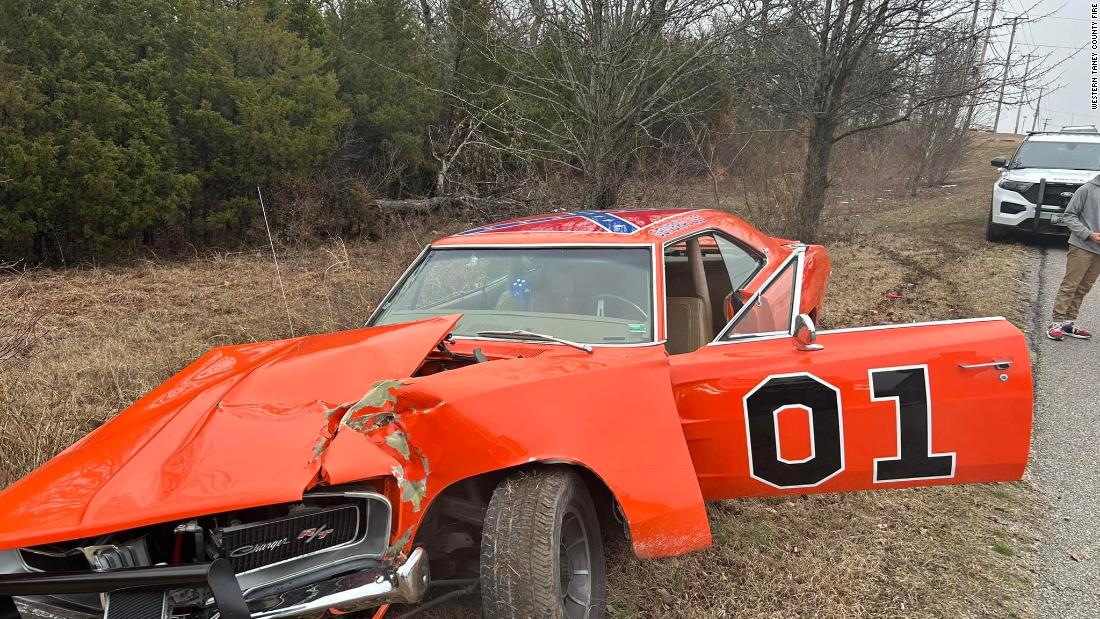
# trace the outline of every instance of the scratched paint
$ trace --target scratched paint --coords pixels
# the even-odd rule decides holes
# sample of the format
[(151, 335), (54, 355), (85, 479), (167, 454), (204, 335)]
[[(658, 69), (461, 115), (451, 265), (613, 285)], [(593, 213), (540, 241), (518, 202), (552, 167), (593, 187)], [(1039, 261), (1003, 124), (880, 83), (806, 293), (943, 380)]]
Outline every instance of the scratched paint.
[(410, 450), (406, 434), (401, 429), (396, 429), (390, 434), (385, 439), (386, 444), (398, 452), (406, 460), (408, 460), (410, 456)]
[(405, 530), (402, 535), (395, 539), (391, 545), (386, 550), (382, 556), (387, 559), (392, 559), (405, 551), (412, 539), (413, 527), (409, 526)]
[[(384, 379), (374, 383), (358, 401), (341, 405), (329, 412), (328, 418), (333, 419), (335, 411), (344, 411), (332, 434), (337, 434), (347, 428), (364, 435), (374, 443), (391, 451), (400, 463), (392, 467), (391, 472), (397, 483), (401, 502), (410, 504), (414, 513), (420, 511), (422, 503), (427, 493), (427, 476), (429, 467), (427, 458), (418, 449), (420, 470), (416, 470), (408, 435), (400, 420), (398, 413), (399, 398), (398, 389), (407, 383), (400, 379)], [(315, 449), (315, 458), (321, 458), (333, 441), (327, 436), (321, 436)]]

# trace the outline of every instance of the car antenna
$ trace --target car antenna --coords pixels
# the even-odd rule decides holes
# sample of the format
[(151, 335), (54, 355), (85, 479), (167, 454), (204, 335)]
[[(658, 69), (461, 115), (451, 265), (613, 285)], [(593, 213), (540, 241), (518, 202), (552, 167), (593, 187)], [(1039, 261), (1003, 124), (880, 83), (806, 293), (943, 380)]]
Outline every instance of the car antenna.
[(295, 333), (283, 282), (271, 231), (262, 196), (262, 193), (259, 186), (256, 186), (269, 243), (273, 256), (277, 279), (286, 312), (291, 338), (295, 338)]

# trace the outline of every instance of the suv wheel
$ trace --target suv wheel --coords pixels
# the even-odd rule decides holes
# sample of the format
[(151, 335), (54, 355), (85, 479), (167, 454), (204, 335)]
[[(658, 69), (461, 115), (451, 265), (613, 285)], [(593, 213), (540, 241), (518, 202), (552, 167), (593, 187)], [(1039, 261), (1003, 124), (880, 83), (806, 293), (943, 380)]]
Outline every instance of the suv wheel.
[(606, 575), (601, 533), (595, 507), (583, 481), (576, 473), (566, 469), (548, 469), (539, 471), (521, 472), (506, 479), (495, 489), (486, 514), (481, 547), (481, 580), (483, 616), (489, 619), (561, 618), (570, 619), (603, 619), (606, 599)]
[(992, 211), (991, 209), (988, 217), (985, 236), (987, 241), (994, 242), (1000, 242), (1006, 239), (1010, 233), (1011, 227), (1000, 224), (994, 223), (992, 219)]

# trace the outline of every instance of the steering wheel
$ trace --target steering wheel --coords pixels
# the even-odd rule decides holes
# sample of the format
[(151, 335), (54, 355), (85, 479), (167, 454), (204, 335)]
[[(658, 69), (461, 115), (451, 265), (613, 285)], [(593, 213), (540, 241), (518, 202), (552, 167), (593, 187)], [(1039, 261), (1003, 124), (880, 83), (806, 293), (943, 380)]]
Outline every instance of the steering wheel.
[(592, 301), (597, 301), (601, 299), (610, 299), (615, 300), (627, 305), (637, 311), (641, 315), (642, 320), (649, 321), (649, 314), (642, 308), (631, 300), (617, 295), (603, 293), (601, 294), (597, 294), (592, 297)]

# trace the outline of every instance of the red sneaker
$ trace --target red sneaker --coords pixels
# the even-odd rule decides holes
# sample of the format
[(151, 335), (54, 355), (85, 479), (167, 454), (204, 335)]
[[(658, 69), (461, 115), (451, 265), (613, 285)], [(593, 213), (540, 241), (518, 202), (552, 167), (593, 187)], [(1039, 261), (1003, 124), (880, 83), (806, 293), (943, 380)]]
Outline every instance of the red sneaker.
[(1089, 339), (1093, 336), (1090, 332), (1077, 326), (1073, 321), (1062, 324), (1062, 330), (1064, 335), (1080, 339)]
[(1063, 341), (1065, 334), (1062, 323), (1051, 323), (1047, 330), (1046, 334), (1049, 339), (1057, 341)]

